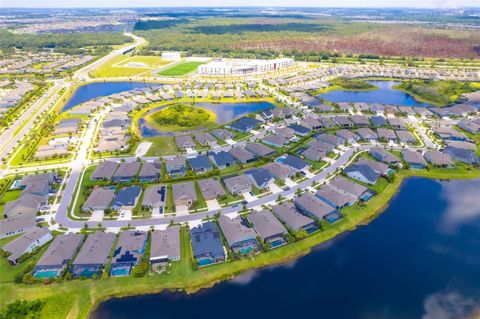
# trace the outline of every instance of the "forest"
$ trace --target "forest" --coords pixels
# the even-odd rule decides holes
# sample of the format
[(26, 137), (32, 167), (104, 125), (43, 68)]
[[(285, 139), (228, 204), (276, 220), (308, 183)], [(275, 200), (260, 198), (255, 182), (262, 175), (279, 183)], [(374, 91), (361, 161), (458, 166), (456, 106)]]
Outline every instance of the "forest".
[(5, 51), (16, 49), (25, 49), (31, 51), (39, 51), (46, 48), (55, 49), (56, 51), (68, 54), (83, 53), (87, 52), (97, 54), (101, 54), (109, 51), (111, 46), (125, 43), (133, 41), (130, 37), (125, 36), (121, 33), (86, 33), (64, 34), (18, 34), (4, 30), (0, 30), (0, 50)]

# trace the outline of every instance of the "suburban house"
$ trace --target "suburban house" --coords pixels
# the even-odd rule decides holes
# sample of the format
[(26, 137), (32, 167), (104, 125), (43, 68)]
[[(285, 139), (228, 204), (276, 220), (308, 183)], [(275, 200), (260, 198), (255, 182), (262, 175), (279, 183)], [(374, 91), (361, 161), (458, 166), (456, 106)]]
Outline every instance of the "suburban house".
[(186, 172), (186, 161), (185, 157), (181, 156), (177, 156), (173, 157), (170, 157), (166, 159), (166, 169), (168, 174), (174, 177), (177, 176), (184, 176)]
[(290, 167), (280, 163), (276, 162), (273, 162), (266, 165), (262, 167), (265, 169), (276, 179), (284, 180), (284, 179), (292, 177), (295, 173)]
[(221, 140), (229, 140), (234, 138), (235, 136), (235, 134), (225, 129), (219, 128), (210, 132), (213, 136)]
[(142, 207), (147, 208), (152, 210), (158, 210), (159, 212), (163, 212), (163, 207), (165, 206), (167, 197), (167, 187), (164, 185), (156, 185), (146, 188), (142, 200)]
[(377, 140), (378, 138), (378, 134), (369, 128), (360, 128), (355, 132), (364, 140)]
[(427, 161), (428, 162), (434, 166), (441, 167), (453, 167), (454, 163), (450, 155), (446, 153), (436, 150), (430, 150), (432, 151), (427, 151), (424, 153), (424, 157)]
[(195, 134), (194, 135), (195, 139), (200, 145), (205, 146), (215, 146), (218, 144), (216, 138), (211, 135), (212, 134), (206, 133), (197, 133)]
[(48, 229), (39, 228), (37, 227), (25, 233), (2, 247), (2, 250), (9, 254), (7, 260), (12, 264), (16, 264), (19, 259), (23, 256), (32, 252), (38, 247), (42, 246), (52, 239), (52, 235)]
[(301, 230), (305, 230), (309, 234), (319, 229), (318, 228), (314, 220), (298, 212), (294, 204), (289, 202), (286, 202), (279, 205), (272, 206), (272, 211), (277, 218), (284, 223), (292, 230), (296, 232)]
[(113, 233), (108, 233), (101, 231), (96, 231), (96, 232), (88, 236), (71, 266), (70, 271), (74, 277), (78, 278), (81, 277), (85, 277), (90, 278), (94, 276), (100, 276), (102, 269), (106, 264), (117, 236)]
[(267, 188), (270, 183), (274, 182), (275, 179), (273, 175), (271, 175), (269, 171), (262, 167), (258, 167), (260, 168), (255, 168), (244, 172), (245, 176), (249, 177), (253, 182), (255, 186), (259, 189), (262, 189)]
[(94, 188), (92, 192), (82, 206), (82, 210), (85, 212), (92, 212), (98, 210), (104, 210), (110, 207), (110, 205), (115, 195), (114, 189), (108, 188), (96, 187), (98, 188)]
[(199, 155), (195, 157), (187, 159), (191, 169), (193, 171), (196, 173), (205, 173), (212, 170), (212, 165), (208, 159), (206, 155)]
[(261, 121), (248, 117), (243, 117), (227, 125), (227, 127), (238, 132), (245, 133), (247, 133), (256, 128), (261, 122)]
[(249, 163), (255, 161), (256, 158), (255, 155), (245, 149), (245, 148), (237, 146), (232, 148), (229, 152), (234, 158), (238, 163), (243, 164)]
[(249, 228), (241, 217), (237, 217), (232, 219), (224, 215), (222, 215), (218, 218), (218, 222), (226, 240), (230, 248), (234, 253), (247, 254), (258, 250), (258, 243), (256, 239), (257, 235), (253, 228)]
[(375, 195), (375, 192), (371, 190), (364, 186), (354, 182), (342, 176), (338, 175), (334, 179), (330, 181), (329, 186), (330, 186), (339, 192), (343, 192), (353, 197), (358, 200), (366, 201)]
[(289, 154), (283, 159), (281, 163), (291, 168), (295, 171), (297, 172), (304, 171), (308, 170), (311, 166), (311, 164), (303, 160)]
[(56, 236), (45, 252), (38, 261), (32, 271), (33, 276), (40, 279), (43, 278), (59, 277), (67, 267), (69, 262), (71, 262), (76, 254), (79, 250), (84, 238), (83, 234), (68, 233), (70, 234), (61, 234)]
[(332, 223), (342, 218), (343, 217), (338, 210), (337, 210), (309, 192), (308, 191), (303, 194), (295, 198), (294, 203), (298, 210), (309, 217), (327, 221), (328, 223)]
[(344, 169), (344, 173), (349, 177), (364, 183), (372, 185), (376, 183), (379, 178), (380, 178), (381, 174), (373, 169), (371, 166), (365, 163), (358, 163), (358, 162), (350, 165)]
[(275, 152), (275, 150), (261, 144), (248, 142), (250, 143), (246, 143), (245, 148), (248, 151), (258, 157), (267, 157), (273, 155)]
[(225, 261), (225, 253), (220, 232), (215, 222), (211, 221), (207, 221), (191, 229), (190, 234), (193, 252), (193, 256), (200, 267), (209, 265)]
[(221, 169), (231, 166), (235, 164), (235, 160), (233, 156), (228, 152), (222, 151), (218, 152), (209, 152), (209, 157), (216, 166)]
[(196, 181), (198, 186), (205, 200), (211, 200), (220, 198), (226, 196), (225, 190), (223, 188), (221, 184), (218, 180), (211, 178), (207, 179), (204, 179)]
[(255, 211), (249, 214), (247, 218), (252, 223), (255, 230), (259, 235), (264, 243), (269, 243), (271, 248), (275, 248), (280, 246), (286, 243), (284, 236), (287, 232), (287, 230), (279, 220), (275, 218), (272, 212), (268, 210), (264, 210), (260, 211)]
[(181, 136), (176, 136), (175, 139), (176, 144), (179, 149), (195, 148), (195, 144), (191, 136), (189, 135), (183, 135)]
[(316, 193), (315, 192), (315, 196), (319, 198), (326, 203), (331, 206), (337, 209), (340, 209), (346, 206), (351, 206), (356, 202), (356, 198), (347, 193), (338, 191), (338, 190), (328, 184), (320, 187)]
[(118, 182), (131, 182), (139, 170), (141, 164), (138, 162), (124, 162), (126, 163), (121, 163), (113, 176), (113, 181)]
[(195, 187), (194, 182), (185, 182), (181, 183), (172, 184), (172, 191), (174, 204), (178, 209), (178, 206), (182, 206), (191, 207), (198, 201)]
[(402, 156), (404, 161), (408, 164), (410, 169), (423, 169), (427, 166), (427, 162), (421, 154), (421, 153), (414, 151), (406, 149), (402, 151)]
[(389, 152), (382, 148), (371, 148), (369, 152), (371, 156), (377, 160), (385, 163), (389, 165), (397, 166), (401, 167), (402, 163), (401, 159)]
[(132, 210), (137, 204), (139, 198), (142, 191), (142, 187), (135, 185), (129, 186), (123, 188), (119, 191), (115, 197), (111, 206), (113, 210)]
[(28, 217), (22, 217), (8, 218), (0, 219), (0, 239), (1, 239), (17, 235), (32, 230), (36, 227), (36, 223), (34, 218)]
[(251, 179), (246, 176), (242, 175), (238, 176), (231, 177), (225, 178), (223, 178), (223, 181), (229, 192), (233, 195), (241, 195), (242, 193), (249, 192), (251, 191), (253, 183)]
[(162, 164), (159, 160), (154, 162), (145, 162), (143, 163), (139, 173), (138, 176), (139, 181), (144, 183), (147, 182), (153, 182), (159, 179), (161, 174)]
[(113, 255), (111, 263), (110, 272), (110, 276), (128, 276), (130, 273), (132, 268), (140, 263), (142, 257), (145, 251), (148, 237), (148, 233), (134, 230), (128, 230), (120, 233)]
[(118, 166), (118, 162), (106, 161), (97, 166), (96, 168), (90, 176), (90, 179), (99, 181), (100, 180), (110, 180), (113, 176)]
[(180, 237), (180, 226), (174, 226), (172, 227), (168, 227), (164, 230), (156, 230), (151, 233), (150, 261), (152, 269), (157, 269), (162, 268), (171, 261), (176, 261), (180, 260), (181, 256)]

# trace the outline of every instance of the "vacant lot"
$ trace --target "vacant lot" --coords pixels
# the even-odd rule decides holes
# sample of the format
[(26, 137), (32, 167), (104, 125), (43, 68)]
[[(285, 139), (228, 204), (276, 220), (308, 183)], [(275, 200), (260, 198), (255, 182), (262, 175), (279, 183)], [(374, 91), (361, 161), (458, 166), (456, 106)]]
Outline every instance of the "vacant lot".
[(182, 63), (181, 63), (165, 69), (159, 72), (158, 74), (164, 76), (181, 76), (189, 73), (195, 70), (196, 70), (199, 65), (204, 64), (201, 62), (184, 62)]

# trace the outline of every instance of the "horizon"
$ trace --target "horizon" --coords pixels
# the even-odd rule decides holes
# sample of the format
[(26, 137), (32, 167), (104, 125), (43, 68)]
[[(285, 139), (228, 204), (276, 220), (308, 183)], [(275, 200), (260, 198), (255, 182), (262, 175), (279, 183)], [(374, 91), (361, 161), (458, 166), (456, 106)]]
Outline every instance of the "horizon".
[(179, 0), (174, 6), (168, 5), (163, 5), (150, 0), (141, 0), (133, 4), (128, 0), (119, 0), (115, 1), (111, 0), (103, 1), (100, 5), (93, 0), (75, 0), (64, 3), (58, 0), (46, 0), (41, 5), (37, 5), (30, 0), (4, 0), (0, 9), (119, 9), (136, 9), (147, 8), (170, 9), (205, 8), (223, 8), (227, 9), (242, 8), (292, 8), (325, 9), (427, 9), (431, 10), (438, 9), (475, 9), (480, 8), (480, 3), (475, 0), (455, 0), (451, 1), (429, 0), (366, 0), (363, 5), (358, 5), (358, 2), (354, 0), (340, 0), (333, 6), (330, 4), (317, 3), (313, 4), (307, 0), (303, 0), (297, 1), (295, 5), (290, 5), (291, 0), (279, 0), (274, 3), (270, 0), (251, 1), (253, 0), (236, 1), (230, 2), (232, 4), (226, 4), (222, 1), (214, 0), (207, 2), (204, 0)]

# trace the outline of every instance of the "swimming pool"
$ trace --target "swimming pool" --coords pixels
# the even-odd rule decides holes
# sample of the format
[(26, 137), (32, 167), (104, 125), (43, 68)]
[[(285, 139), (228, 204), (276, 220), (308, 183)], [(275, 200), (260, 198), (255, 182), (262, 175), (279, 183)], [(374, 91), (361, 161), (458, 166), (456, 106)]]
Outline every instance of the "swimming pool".
[(45, 271), (39, 270), (41, 271), (37, 271), (34, 275), (35, 278), (53, 278), (58, 276), (59, 272), (58, 270), (43, 270)]
[(110, 275), (113, 276), (128, 276), (130, 273), (130, 267), (124, 267), (120, 268), (116, 268), (112, 269)]

